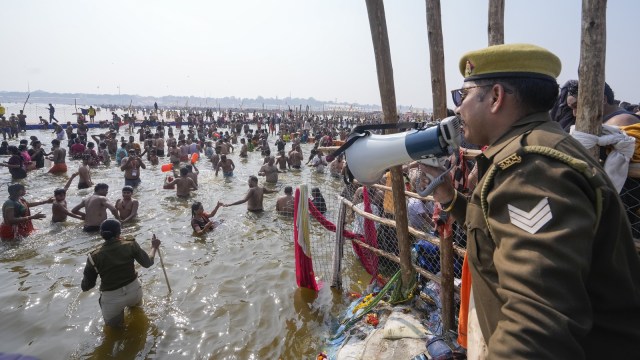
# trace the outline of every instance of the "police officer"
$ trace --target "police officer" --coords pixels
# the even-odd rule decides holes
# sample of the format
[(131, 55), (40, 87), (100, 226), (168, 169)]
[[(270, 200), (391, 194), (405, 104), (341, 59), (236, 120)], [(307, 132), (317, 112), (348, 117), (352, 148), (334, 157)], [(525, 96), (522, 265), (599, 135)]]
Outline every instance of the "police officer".
[(100, 233), (105, 241), (101, 248), (89, 253), (81, 285), (82, 291), (88, 291), (95, 286), (99, 274), (101, 279), (100, 289), (101, 295), (99, 300), (105, 324), (117, 327), (122, 325), (124, 321), (124, 308), (142, 305), (142, 288), (134, 267), (134, 260), (144, 267), (149, 268), (154, 262), (155, 255), (161, 242), (153, 237), (150, 255), (143, 251), (135, 241), (121, 238), (121, 225), (118, 220), (108, 219), (103, 221), (100, 227)]
[[(452, 92), (457, 114), (461, 118), (466, 142), (488, 147), (477, 159), (479, 182), (469, 200), (456, 192), (449, 182), (436, 188), (433, 197), (467, 229), (467, 256), (471, 277), (472, 308), (469, 312), (468, 354), (472, 357), (498, 359), (547, 359), (622, 358), (637, 357), (640, 353), (640, 263), (634, 247), (629, 223), (617, 193), (598, 162), (576, 141), (550, 120), (548, 113), (558, 94), (557, 78), (561, 68), (560, 59), (545, 49), (524, 43), (494, 46), (464, 54), (459, 65), (464, 78), (463, 87)], [(433, 175), (439, 174), (435, 169), (423, 166), (423, 170)]]

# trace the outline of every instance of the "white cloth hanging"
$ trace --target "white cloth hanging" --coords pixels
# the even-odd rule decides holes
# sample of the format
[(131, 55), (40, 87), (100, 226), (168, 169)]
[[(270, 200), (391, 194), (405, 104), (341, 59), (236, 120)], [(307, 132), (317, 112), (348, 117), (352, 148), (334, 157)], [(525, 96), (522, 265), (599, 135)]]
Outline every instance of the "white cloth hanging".
[(618, 127), (609, 125), (602, 125), (602, 134), (600, 137), (575, 130), (575, 125), (571, 125), (570, 134), (587, 149), (593, 148), (595, 145), (602, 146), (613, 146), (613, 151), (609, 153), (604, 165), (604, 170), (610, 178), (619, 194), (627, 178), (628, 174), (629, 164), (635, 150), (635, 138), (628, 135)]

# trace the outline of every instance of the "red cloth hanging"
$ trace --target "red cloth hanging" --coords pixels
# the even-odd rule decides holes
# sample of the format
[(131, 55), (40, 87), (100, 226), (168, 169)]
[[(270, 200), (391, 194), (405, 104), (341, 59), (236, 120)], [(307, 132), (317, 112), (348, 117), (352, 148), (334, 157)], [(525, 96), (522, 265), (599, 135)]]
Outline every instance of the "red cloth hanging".
[(295, 192), (294, 213), (294, 232), (295, 254), (296, 282), (298, 286), (308, 288), (317, 291), (319, 291), (321, 287), (316, 281), (312, 263), (311, 254), (306, 254), (298, 241), (304, 241), (303, 239), (299, 239), (298, 218), (298, 211), (300, 196), (300, 191), (298, 187)]

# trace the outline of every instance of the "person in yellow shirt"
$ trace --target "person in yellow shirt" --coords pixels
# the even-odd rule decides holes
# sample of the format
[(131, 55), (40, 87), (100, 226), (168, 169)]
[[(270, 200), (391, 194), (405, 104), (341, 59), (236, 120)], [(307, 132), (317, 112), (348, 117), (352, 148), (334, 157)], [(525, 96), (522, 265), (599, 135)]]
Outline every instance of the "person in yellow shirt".
[(88, 114), (90, 119), (90, 123), (94, 123), (96, 113), (96, 109), (91, 106), (90, 107), (88, 110)]
[(6, 111), (5, 107), (0, 104), (0, 117), (3, 117), (5, 115)]

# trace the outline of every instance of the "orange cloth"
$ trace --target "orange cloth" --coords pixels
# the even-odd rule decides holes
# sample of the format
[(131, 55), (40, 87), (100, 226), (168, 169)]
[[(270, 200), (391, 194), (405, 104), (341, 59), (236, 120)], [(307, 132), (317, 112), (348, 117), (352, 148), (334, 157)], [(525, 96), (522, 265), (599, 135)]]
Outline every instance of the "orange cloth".
[(460, 297), (461, 298), (459, 314), (458, 331), (458, 342), (462, 347), (467, 348), (467, 331), (469, 307), (471, 284), (471, 276), (468, 265), (467, 256), (465, 252), (462, 270)]
[(60, 173), (67, 172), (67, 167), (66, 163), (59, 163), (55, 164), (50, 168), (49, 173)]
[(631, 160), (632, 163), (640, 163), (640, 122), (635, 124), (625, 126), (621, 126), (620, 129), (624, 131), (628, 136), (632, 136), (636, 139), (635, 146), (635, 150)]

